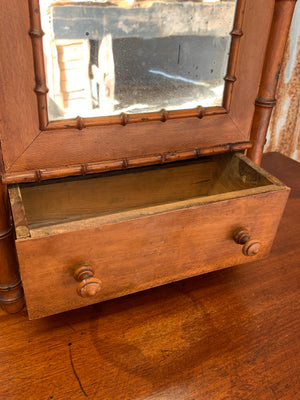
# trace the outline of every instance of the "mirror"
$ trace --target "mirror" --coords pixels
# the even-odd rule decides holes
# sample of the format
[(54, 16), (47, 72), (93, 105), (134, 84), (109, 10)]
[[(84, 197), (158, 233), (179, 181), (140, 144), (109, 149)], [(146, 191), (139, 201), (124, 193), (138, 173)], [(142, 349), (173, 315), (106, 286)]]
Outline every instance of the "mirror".
[(78, 0), (66, 1), (40, 0), (42, 27), (45, 33), (43, 40), (47, 84), (49, 89), (48, 98), (48, 115), (51, 121), (80, 117), (93, 117), (113, 115), (123, 113), (142, 113), (162, 110), (192, 109), (200, 105), (205, 107), (222, 105), (224, 82), (230, 50), (230, 31), (232, 30), (237, 0), (160, 0), (116, 0), (108, 1)]

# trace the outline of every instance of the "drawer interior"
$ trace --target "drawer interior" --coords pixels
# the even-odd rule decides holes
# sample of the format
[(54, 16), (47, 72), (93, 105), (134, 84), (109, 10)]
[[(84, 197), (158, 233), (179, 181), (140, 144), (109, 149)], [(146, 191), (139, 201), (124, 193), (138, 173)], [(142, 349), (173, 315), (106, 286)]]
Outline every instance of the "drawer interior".
[[(194, 161), (173, 163), (164, 166), (139, 168), (118, 172), (105, 173), (94, 176), (47, 181), (35, 184), (29, 184), (13, 185), (9, 190), (17, 236), (18, 239), (30, 236), (34, 230), (46, 227), (56, 226), (75, 221), (89, 220), (96, 217), (103, 217), (126, 212), (132, 210), (139, 210), (156, 206), (177, 205), (195, 198), (199, 201), (217, 201), (219, 196), (223, 194), (232, 194), (253, 189), (262, 188), (269, 190), (274, 187), (283, 185), (257, 166), (252, 163), (244, 155), (228, 153), (220, 156), (206, 157)], [(164, 209), (156, 207), (157, 212)]]

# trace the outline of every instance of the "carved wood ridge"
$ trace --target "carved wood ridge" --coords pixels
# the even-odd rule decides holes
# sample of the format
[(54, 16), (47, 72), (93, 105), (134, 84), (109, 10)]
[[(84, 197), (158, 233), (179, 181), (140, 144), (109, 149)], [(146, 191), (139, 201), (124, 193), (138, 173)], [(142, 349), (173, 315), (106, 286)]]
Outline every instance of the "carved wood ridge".
[(2, 183), (7, 184), (30, 182), (37, 182), (45, 180), (65, 177), (70, 176), (77, 176), (89, 174), (105, 172), (115, 170), (120, 170), (150, 165), (170, 163), (171, 162), (190, 159), (196, 159), (202, 156), (205, 156), (224, 153), (230, 151), (242, 151), (251, 147), (251, 142), (247, 141), (234, 143), (229, 143), (217, 146), (206, 148), (197, 148), (180, 151), (147, 155), (135, 158), (124, 158), (116, 160), (112, 160), (68, 166), (57, 168), (46, 169), (41, 169), (34, 171), (29, 171), (5, 173), (2, 177)]
[(189, 118), (191, 117), (202, 118), (209, 115), (222, 114), (228, 113), (230, 107), (232, 95), (232, 88), (237, 79), (236, 72), (240, 41), (243, 34), (242, 28), (244, 19), (246, 0), (238, 0), (233, 30), (231, 31), (232, 40), (227, 73), (224, 78), (225, 82), (223, 101), (223, 107), (203, 107), (200, 105), (195, 109), (167, 111), (163, 109), (162, 111), (137, 114), (130, 114), (122, 113), (119, 115), (90, 118), (84, 118), (79, 116), (75, 119), (68, 119), (60, 121), (49, 122), (47, 106), (47, 96), (48, 90), (46, 81), (42, 38), (44, 34), (41, 26), (41, 22), (39, 0), (28, 0), (29, 4), (30, 20), (30, 28), (29, 33), (31, 37), (32, 43), (35, 74), (36, 86), (34, 90), (37, 96), (39, 121), (41, 131), (74, 128), (80, 130), (89, 126), (97, 126), (114, 125), (119, 124), (124, 126), (130, 123), (157, 121), (165, 122), (169, 119)]
[(273, 17), (263, 69), (259, 91), (255, 103), (255, 109), (251, 132), (251, 141), (254, 145), (247, 153), (248, 157), (258, 164), (260, 164), (266, 139), (267, 132), (273, 108), (276, 104), (275, 95), (279, 77), (281, 66), (290, 26), (293, 15), (295, 5), (297, 0), (275, 0), (275, 4)]

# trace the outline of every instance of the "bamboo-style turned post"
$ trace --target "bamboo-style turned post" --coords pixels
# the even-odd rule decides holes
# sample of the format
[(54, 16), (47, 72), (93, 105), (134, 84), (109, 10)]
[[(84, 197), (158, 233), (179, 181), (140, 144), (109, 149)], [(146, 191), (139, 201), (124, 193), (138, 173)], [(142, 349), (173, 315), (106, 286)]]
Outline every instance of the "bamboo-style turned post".
[(209, 107), (205, 108), (199, 105), (197, 108), (184, 110), (167, 110), (163, 109), (160, 111), (135, 114), (127, 114), (123, 112), (119, 115), (115, 115), (99, 117), (91, 117), (83, 118), (79, 116), (75, 119), (70, 119), (58, 121), (50, 122), (47, 126), (45, 130), (49, 130), (70, 129), (74, 128), (81, 130), (87, 127), (97, 126), (118, 125), (126, 126), (128, 124), (143, 122), (159, 121), (164, 122), (173, 119), (179, 119), (195, 117), (201, 119), (205, 116), (214, 115), (225, 114), (226, 110), (222, 107)]
[(18, 264), (14, 240), (12, 223), (9, 211), (7, 189), (6, 185), (0, 184), (0, 251), (1, 257), (0, 280), (0, 304), (7, 312), (12, 313), (20, 311), (24, 305), (24, 300), (20, 277), (18, 268)]
[(253, 147), (247, 151), (247, 155), (250, 159), (260, 165), (262, 157), (269, 123), (271, 116), (272, 110), (276, 103), (275, 94), (280, 72), (282, 60), (283, 56), (295, 5), (297, 0), (276, 0), (275, 3), (274, 13), (269, 38), (258, 95), (255, 102), (255, 110), (251, 132), (251, 140)]
[(83, 164), (66, 166), (62, 167), (19, 172), (7, 172), (2, 177), (2, 182), (6, 184), (33, 182), (37, 182), (49, 179), (60, 178), (70, 176), (74, 176), (105, 172), (115, 170), (120, 170), (150, 165), (161, 164), (182, 160), (192, 159), (196, 159), (203, 156), (225, 153), (229, 151), (241, 151), (249, 148), (252, 144), (248, 141), (245, 142), (229, 143), (222, 145), (215, 146), (207, 148), (200, 148), (190, 149), (173, 152), (146, 155), (134, 158), (126, 158), (115, 160), (110, 160)]
[(34, 90), (37, 96), (38, 108), (39, 119), (40, 125), (40, 129), (43, 130), (47, 127), (48, 123), (47, 97), (48, 89), (46, 84), (45, 69), (44, 64), (43, 43), (43, 39), (44, 32), (42, 31), (40, 13), (39, 0), (29, 0), (30, 22), (30, 28), (29, 33), (31, 37), (32, 43), (36, 85)]
[(226, 76), (224, 77), (225, 83), (224, 93), (223, 100), (223, 105), (226, 110), (229, 111), (231, 102), (233, 87), (234, 84), (237, 79), (236, 75), (236, 71), (239, 49), (240, 44), (240, 40), (243, 35), (242, 26), (243, 28), (244, 14), (246, 0), (239, 0), (237, 5), (236, 14), (234, 25), (233, 29), (231, 33), (232, 39), (229, 62)]

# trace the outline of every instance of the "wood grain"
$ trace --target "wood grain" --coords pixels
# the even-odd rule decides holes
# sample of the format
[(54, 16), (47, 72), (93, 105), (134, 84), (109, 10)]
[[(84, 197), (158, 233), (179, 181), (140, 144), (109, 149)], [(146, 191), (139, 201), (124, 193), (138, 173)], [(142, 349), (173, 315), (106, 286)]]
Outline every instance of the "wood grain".
[(253, 116), (255, 99), (258, 92), (268, 38), (270, 28), (272, 20), (274, 7), (274, 0), (255, 1), (251, 0), (247, 0), (245, 4), (245, 15), (243, 23), (243, 35), (240, 40), (236, 71), (235, 74), (237, 79), (234, 84), (229, 114), (235, 124), (241, 131), (245, 137), (249, 138)]
[[(151, 123), (143, 122), (138, 124), (116, 125), (108, 125), (100, 127), (93, 126), (80, 130), (74, 128), (49, 131), (43, 131), (27, 150), (14, 164), (10, 169), (10, 172), (16, 171), (18, 172), (30, 169), (54, 168), (63, 166), (102, 161), (110, 161), (122, 158), (134, 158), (158, 153), (173, 152), (196, 148), (204, 148), (249, 140), (235, 125), (228, 114), (220, 114), (201, 119), (196, 118), (172, 119), (165, 122), (155, 121)], [(58, 151), (59, 147), (64, 151)]]
[(276, 103), (275, 94), (281, 69), (281, 65), (287, 40), (296, 0), (289, 0), (287, 1), (275, 0), (274, 14), (271, 27), (270, 35), (266, 52), (258, 96), (255, 102), (255, 110), (250, 136), (253, 147), (247, 151), (247, 156), (259, 165), (261, 161), (266, 137), (272, 110)]
[(28, 182), (39, 182), (45, 180), (73, 176), (87, 175), (110, 171), (124, 170), (151, 165), (159, 165), (182, 160), (195, 159), (206, 156), (225, 153), (229, 152), (246, 150), (252, 146), (251, 142), (247, 141), (233, 143), (219, 144), (209, 147), (205, 147), (183, 150), (162, 153), (150, 154), (145, 154), (139, 157), (130, 158), (126, 157), (121, 159), (87, 163), (62, 167), (46, 168), (31, 171), (11, 172), (3, 174), (2, 181), (5, 184)]
[[(145, 155), (199, 148), (199, 149), (249, 140), (249, 134), (264, 56), (265, 47), (272, 18), (273, 0), (246, 1), (243, 24), (243, 35), (239, 40), (238, 52), (234, 52), (234, 56), (230, 65), (229, 73), (235, 73), (237, 79), (234, 83), (229, 114), (218, 114), (212, 115), (199, 119), (197, 110), (194, 118), (167, 119), (169, 112), (158, 116), (161, 121), (154, 121), (126, 124), (131, 117), (122, 116), (120, 120), (123, 125), (85, 126), (83, 119), (75, 120), (75, 128), (64, 127), (40, 132), (39, 127), (37, 102), (34, 92), (34, 72), (32, 51), (28, 34), (29, 16), (25, 2), (8, 1), (1, 9), (2, 28), (5, 34), (1, 36), (1, 48), (5, 55), (1, 63), (1, 77), (5, 94), (5, 104), (0, 103), (5, 115), (2, 125), (1, 139), (6, 172), (20, 172), (106, 161), (110, 161), (126, 157), (137, 158)], [(12, 48), (17, 48), (18, 56), (22, 62), (22, 71), (16, 61)]]
[[(197, 161), (192, 161), (161, 166), (135, 169), (123, 172), (112, 172), (88, 177), (49, 181), (38, 184), (13, 185), (9, 189), (11, 204), (14, 215), (14, 221), (18, 239), (26, 236), (26, 228), (29, 223), (31, 229), (61, 222), (67, 222), (116, 213), (158, 205), (162, 205), (162, 210), (167, 210), (168, 204), (196, 198), (214, 195), (220, 195), (219, 199), (225, 199), (221, 194), (235, 191), (256, 188), (248, 195), (257, 193), (260, 186), (273, 185), (273, 180), (263, 170), (257, 170), (253, 165), (246, 163), (247, 159), (239, 154), (228, 154), (221, 156), (205, 157)], [(201, 203), (207, 202), (207, 199), (202, 199)]]
[(1, 51), (0, 68), (0, 85), (3, 94), (0, 97), (0, 106), (2, 118), (0, 124), (1, 142), (5, 167), (9, 168), (12, 163), (20, 156), (36, 137), (39, 133), (38, 107), (34, 90), (35, 83), (33, 59), (30, 37), (28, 33), (30, 27), (29, 18), (28, 1), (11, 0), (11, 1), (2, 3), (0, 12), (1, 24), (0, 47)]
[(0, 312), (0, 371), (1, 377), (0, 398), (12, 400), (34, 399), (61, 400), (71, 399), (76, 400), (90, 399), (115, 400), (135, 399), (144, 400), (199, 400), (258, 400), (298, 400), (300, 392), (299, 378), (300, 372), (300, 331), (299, 326), (300, 308), (299, 295), (300, 273), (300, 220), (294, 217), (299, 214), (300, 202), (300, 165), (278, 154), (267, 154), (263, 160), (263, 166), (293, 188), (277, 234), (271, 254), (267, 259), (229, 268), (82, 309), (35, 321), (28, 321), (26, 313), (11, 316)]
[(112, 213), (124, 210), (142, 207), (207, 195), (212, 181), (216, 163), (210, 159), (204, 159), (203, 161), (184, 165), (171, 166), (143, 169), (136, 169), (123, 173), (104, 174), (89, 178), (49, 182), (37, 185), (23, 185), (21, 189), (23, 202), (30, 225), (60, 220), (82, 219), (91, 216)]
[[(283, 190), (273, 193), (266, 193), (243, 198), (208, 204), (199, 207), (182, 209), (167, 213), (125, 221), (88, 230), (77, 231), (33, 239), (28, 239), (16, 242), (29, 318), (33, 319), (83, 306), (163, 284), (249, 261), (242, 253), (242, 248), (233, 241), (232, 234), (239, 225), (246, 225), (250, 229), (253, 236), (261, 241), (261, 249), (255, 258), (265, 257), (270, 250), (288, 193)], [(86, 262), (94, 266), (96, 276), (104, 283), (98, 296), (88, 299), (82, 299), (77, 296), (76, 287), (72, 272), (80, 262)]]
[[(0, 183), (0, 255), (1, 259), (0, 264), (0, 306), (8, 312), (14, 313), (20, 311), (24, 305), (24, 299), (19, 272), (14, 236), (14, 230), (12, 224), (11, 216), (8, 197), (7, 186)], [(0, 161), (0, 172), (1, 174), (2, 164)], [(0, 148), (0, 158), (1, 156), (1, 146)]]
[[(260, 258), (268, 255), (288, 195), (289, 189), (241, 155), (225, 155), (211, 160), (161, 169), (150, 169), (98, 178), (98, 187), (93, 180), (62, 183), (51, 183), (47, 185), (24, 187), (24, 201), (31, 237), (18, 239), (16, 243), (29, 315), (32, 319), (80, 307), (178, 280), (248, 261), (249, 256)], [(77, 286), (73, 274), (75, 267), (83, 262), (92, 265), (96, 276), (103, 284), (100, 293), (90, 298), (80, 298), (75, 291)], [(238, 227), (245, 227), (249, 230), (251, 239), (241, 246), (234, 241), (234, 233)], [(70, 223), (68, 218), (56, 222), (54, 218), (62, 218), (66, 212), (69, 219), (79, 219)], [(81, 204), (81, 195), (91, 192)], [(95, 217), (88, 216), (87, 212), (98, 213)], [(87, 190), (86, 183), (96, 190)], [(217, 180), (224, 181), (221, 185), (215, 184)], [(61, 186), (62, 195), (57, 197)], [(147, 186), (144, 191), (140, 183)], [(221, 158), (220, 169), (217, 162)], [(38, 207), (39, 199), (43, 204)], [(83, 183), (85, 190), (80, 189)]]
[(47, 125), (48, 121), (48, 107), (47, 94), (49, 90), (47, 86), (45, 68), (43, 46), (43, 37), (44, 33), (41, 26), (41, 22), (39, 6), (39, 0), (32, 0), (28, 1), (30, 20), (30, 27), (29, 34), (31, 38), (34, 64), (36, 86), (35, 86), (34, 90), (37, 96), (37, 100), (39, 119), (39, 129), (45, 129)]
[(288, 39), (282, 64), (282, 71), (279, 78), (276, 92), (277, 104), (272, 114), (269, 127), (267, 141), (265, 148), (265, 152), (278, 151), (285, 155), (294, 159), (300, 162), (300, 104), (299, 100), (300, 86), (300, 32), (298, 28), (300, 13), (300, 2), (296, 6), (290, 31), (289, 39)]

